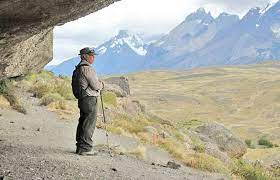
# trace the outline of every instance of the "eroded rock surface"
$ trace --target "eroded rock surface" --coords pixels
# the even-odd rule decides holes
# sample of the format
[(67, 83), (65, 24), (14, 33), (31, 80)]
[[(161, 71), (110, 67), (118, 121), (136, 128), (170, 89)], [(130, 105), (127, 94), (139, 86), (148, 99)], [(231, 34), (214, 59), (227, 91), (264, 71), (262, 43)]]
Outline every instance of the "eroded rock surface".
[(43, 0), (45, 1), (37, 0), (2, 0), (0, 3), (0, 79), (18, 76), (25, 74), (31, 70), (36, 70), (40, 69), (52, 59), (52, 28), (56, 25), (61, 25), (65, 23), (82, 17), (99, 10), (119, 0)]
[(229, 130), (222, 125), (217, 123), (207, 123), (203, 125), (196, 128), (195, 131), (198, 135), (201, 141), (207, 144), (207, 148), (210, 149), (214, 149), (210, 148), (210, 144), (213, 144), (213, 147), (217, 146), (219, 148), (214, 148), (215, 150), (219, 150), (221, 151), (220, 155), (222, 155), (220, 159), (225, 161), (225, 153), (230, 157), (234, 157), (237, 158), (241, 157), (246, 153), (247, 149), (246, 145), (242, 140), (237, 137)]

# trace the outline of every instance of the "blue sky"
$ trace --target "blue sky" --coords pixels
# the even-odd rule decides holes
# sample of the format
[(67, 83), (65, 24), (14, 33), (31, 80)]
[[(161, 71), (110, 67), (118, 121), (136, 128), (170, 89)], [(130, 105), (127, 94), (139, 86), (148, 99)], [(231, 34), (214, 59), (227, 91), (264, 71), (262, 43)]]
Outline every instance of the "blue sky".
[(63, 61), (69, 58), (76, 56), (80, 48), (87, 46), (93, 47), (98, 45), (114, 36), (121, 29), (126, 29), (132, 32), (140, 34), (146, 39), (150, 39), (155, 36), (161, 34), (165, 34), (185, 19), (187, 15), (201, 7), (205, 7), (206, 11), (210, 11), (214, 17), (218, 16), (221, 12), (226, 12), (239, 15), (241, 17), (251, 8), (256, 6), (263, 7), (272, 2), (277, 0), (123, 0), (113, 4), (108, 7), (87, 16), (54, 28), (54, 59), (49, 65), (61, 63)]

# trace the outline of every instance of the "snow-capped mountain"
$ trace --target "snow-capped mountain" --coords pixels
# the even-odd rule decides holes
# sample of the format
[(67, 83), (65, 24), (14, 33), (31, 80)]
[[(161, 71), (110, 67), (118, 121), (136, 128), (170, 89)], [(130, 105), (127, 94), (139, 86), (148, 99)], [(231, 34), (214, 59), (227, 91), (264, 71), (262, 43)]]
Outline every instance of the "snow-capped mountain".
[[(144, 59), (147, 52), (146, 46), (147, 46), (139, 36), (131, 33), (125, 30), (120, 30), (118, 34), (114, 37), (109, 40), (96, 48), (95, 49), (98, 54), (96, 57), (94, 64), (95, 70), (100, 74), (113, 74), (126, 73), (138, 70), (143, 66)], [(76, 64), (80, 61), (80, 57), (77, 56), (66, 61), (60, 64), (51, 70), (56, 74), (71, 75), (74, 68)]]
[[(97, 56), (94, 67), (99, 74), (111, 74), (126, 73), (146, 69), (154, 69), (163, 68), (167, 69), (174, 68), (190, 68), (206, 66), (228, 65), (258, 63), (267, 60), (280, 60), (280, 0), (263, 8), (253, 8), (248, 11), (245, 16), (240, 19), (237, 15), (233, 15), (223, 12), (217, 18), (213, 18), (211, 13), (205, 11), (205, 9), (201, 8), (187, 16), (184, 21), (177, 26), (167, 34), (161, 37), (156, 41), (146, 45), (139, 36), (124, 30), (119, 31), (118, 35), (96, 48), (97, 52), (101, 55)], [(57, 74), (71, 75), (75, 65), (79, 62), (79, 57), (75, 57), (51, 69)]]
[(267, 60), (280, 60), (279, 52), (280, 46), (279, 34), (280, 12), (280, 1), (279, 1), (273, 5), (269, 5), (263, 9), (257, 7), (250, 9), (246, 15), (241, 20), (235, 15), (230, 15), (226, 13), (222, 13), (215, 19), (208, 13), (207, 13), (202, 8), (191, 14), (178, 26), (173, 29), (167, 36), (150, 46), (149, 47), (145, 64), (147, 68), (189, 68), (205, 66), (227, 65), (242, 64), (256, 63)]

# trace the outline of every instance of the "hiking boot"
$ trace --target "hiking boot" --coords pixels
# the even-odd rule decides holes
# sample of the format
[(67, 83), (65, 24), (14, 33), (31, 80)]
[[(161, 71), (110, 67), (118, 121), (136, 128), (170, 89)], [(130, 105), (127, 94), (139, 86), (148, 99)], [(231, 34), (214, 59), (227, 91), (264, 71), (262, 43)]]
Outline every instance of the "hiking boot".
[(90, 150), (90, 151), (82, 149), (77, 149), (76, 152), (76, 154), (83, 156), (91, 156), (98, 155), (96, 154), (99, 152), (95, 151)]

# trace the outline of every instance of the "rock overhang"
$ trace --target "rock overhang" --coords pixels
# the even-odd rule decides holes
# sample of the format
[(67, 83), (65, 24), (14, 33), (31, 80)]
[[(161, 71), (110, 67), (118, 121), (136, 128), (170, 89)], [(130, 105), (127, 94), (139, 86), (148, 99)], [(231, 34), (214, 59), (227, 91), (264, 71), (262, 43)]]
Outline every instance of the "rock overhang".
[(52, 60), (53, 37), (52, 34), (53, 27), (57, 25), (61, 25), (67, 22), (75, 20), (97, 11), (119, 0), (39, 0), (2, 0), (0, 3), (0, 79), (19, 76), (27, 73), (31, 71), (37, 71), (43, 68), (48, 62)]

